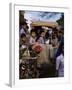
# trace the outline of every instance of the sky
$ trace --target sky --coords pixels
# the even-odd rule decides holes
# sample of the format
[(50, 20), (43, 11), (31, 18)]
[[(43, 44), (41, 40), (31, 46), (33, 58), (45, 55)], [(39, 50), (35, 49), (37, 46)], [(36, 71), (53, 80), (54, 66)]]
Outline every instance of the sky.
[(27, 19), (27, 21), (29, 28), (29, 32), (31, 28), (30, 25), (31, 21), (45, 21), (48, 22), (46, 21), (51, 22), (55, 22), (59, 19), (60, 19), (62, 13), (58, 12), (46, 12), (46, 13), (39, 11), (25, 11), (24, 16), (25, 19)]
[[(60, 19), (61, 16), (61, 13), (58, 12), (57, 13), (56, 12), (46, 12), (46, 15), (43, 17), (40, 16), (43, 15), (43, 12), (39, 12), (39, 11), (27, 11), (25, 12), (24, 17), (28, 20), (30, 21), (32, 20), (32, 21), (50, 21), (50, 22), (55, 22), (57, 20)], [(52, 15), (53, 14), (56, 13), (55, 15)], [(49, 16), (51, 16), (50, 18)], [(51, 15), (52, 15), (52, 16)]]

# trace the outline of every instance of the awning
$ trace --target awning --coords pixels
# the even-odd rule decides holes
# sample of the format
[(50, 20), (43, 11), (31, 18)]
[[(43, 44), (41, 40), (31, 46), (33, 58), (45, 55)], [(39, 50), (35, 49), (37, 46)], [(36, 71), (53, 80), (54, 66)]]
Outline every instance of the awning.
[(56, 22), (48, 22), (38, 21), (34, 21), (36, 22), (32, 22), (31, 25), (32, 26), (45, 26), (55, 28), (53, 27), (58, 27), (58, 23)]

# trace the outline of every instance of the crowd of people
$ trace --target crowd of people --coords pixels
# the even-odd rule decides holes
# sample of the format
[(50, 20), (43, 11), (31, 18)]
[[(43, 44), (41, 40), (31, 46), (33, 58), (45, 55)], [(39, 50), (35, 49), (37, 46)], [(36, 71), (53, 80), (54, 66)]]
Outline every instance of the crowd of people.
[[(43, 63), (40, 64), (38, 63), (40, 59), (45, 59), (43, 61), (46, 59), (42, 57), (45, 57), (45, 52), (43, 50), (45, 49), (46, 51), (45, 46), (46, 44), (51, 45), (54, 49), (54, 54), (53, 58), (49, 58), (51, 59), (50, 63), (54, 64), (55, 68), (55, 72), (53, 76), (58, 77), (64, 77), (64, 31), (63, 29), (59, 29), (59, 31), (57, 28), (53, 28), (52, 31), (43, 29), (43, 28), (36, 30), (34, 29), (36, 28), (32, 28), (29, 33), (28, 28), (29, 28), (26, 22), (24, 22), (20, 25), (19, 36), (19, 40), (20, 38), (19, 43), (19, 55), (20, 65), (21, 68), (22, 63), (22, 59), (24, 58), (23, 55), (25, 55), (25, 51), (27, 51), (28, 49), (27, 55), (30, 57), (39, 57), (39, 56), (41, 52), (43, 52), (41, 56), (41, 58), (38, 58), (37, 63), (38, 68), (37, 66), (38, 70), (39, 68), (39, 72), (37, 71), (37, 73), (39, 73), (34, 76), (32, 77), (38, 77), (36, 78), (40, 77), (39, 74), (41, 66)], [(21, 77), (19, 78), (27, 78), (25, 77)], [(34, 70), (37, 70), (36, 67)], [(21, 76), (21, 72), (20, 73), (20, 77)], [(22, 70), (21, 69), (20, 67), (20, 71)], [(45, 72), (49, 73), (48, 71)], [(46, 68), (49, 66), (45, 65), (47, 66)], [(24, 66), (23, 70), (25, 68)], [(47, 57), (47, 52), (46, 55)], [(34, 75), (33, 72), (32, 74)], [(28, 75), (27, 77), (28, 78)]]

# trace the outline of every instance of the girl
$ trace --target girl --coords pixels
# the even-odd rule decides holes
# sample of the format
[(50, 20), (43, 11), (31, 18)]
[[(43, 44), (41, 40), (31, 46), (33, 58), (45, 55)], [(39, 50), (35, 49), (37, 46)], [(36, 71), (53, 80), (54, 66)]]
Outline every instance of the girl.
[(34, 30), (31, 30), (31, 34), (30, 41), (29, 40), (30, 45), (34, 45), (36, 41), (36, 34)]
[(45, 33), (42, 29), (42, 32), (41, 30), (39, 36), (36, 41), (40, 43), (41, 44), (45, 44)]
[(38, 61), (38, 65), (42, 65), (44, 63), (48, 63), (48, 56), (46, 52), (47, 50), (45, 43), (45, 33), (42, 29), (42, 31), (40, 31), (39, 38), (38, 36), (37, 41), (42, 48), (41, 52), (39, 53), (39, 57), (37, 63)]

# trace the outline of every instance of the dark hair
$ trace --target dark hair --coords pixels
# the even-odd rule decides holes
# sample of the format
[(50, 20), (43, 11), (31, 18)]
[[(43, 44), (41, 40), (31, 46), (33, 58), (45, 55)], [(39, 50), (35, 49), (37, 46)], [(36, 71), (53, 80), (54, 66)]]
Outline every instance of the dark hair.
[(30, 33), (31, 35), (34, 31), (36, 33), (34, 29), (32, 29)]
[(24, 22), (20, 22), (20, 26), (25, 25), (27, 25), (27, 23), (23, 21)]
[(39, 34), (36, 39), (37, 42), (38, 40), (39, 39), (42, 32), (44, 32), (44, 30), (41, 30), (39, 33)]
[(39, 34), (40, 35), (42, 35), (40, 34), (44, 32), (44, 30), (41, 30)]
[(62, 33), (61, 29), (59, 32), (60, 33)]
[(25, 34), (21, 34), (20, 38), (21, 37), (22, 38), (27, 36)]

